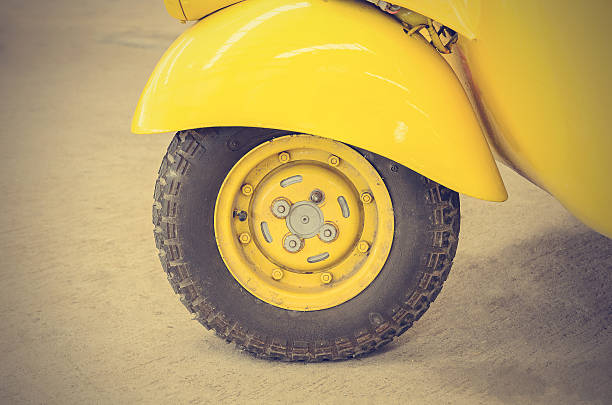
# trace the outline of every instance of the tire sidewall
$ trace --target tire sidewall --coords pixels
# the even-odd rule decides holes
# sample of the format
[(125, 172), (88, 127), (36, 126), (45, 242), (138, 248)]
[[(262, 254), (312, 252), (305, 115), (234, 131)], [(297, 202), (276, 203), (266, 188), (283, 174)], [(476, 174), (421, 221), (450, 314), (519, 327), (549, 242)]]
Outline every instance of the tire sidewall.
[(424, 255), (431, 243), (429, 211), (426, 206), (426, 181), (422, 176), (381, 156), (355, 148), (376, 168), (386, 185), (392, 201), (395, 217), (395, 230), (391, 250), (382, 269), (374, 281), (357, 296), (342, 304), (328, 309), (313, 311), (292, 311), (273, 306), (255, 297), (242, 287), (227, 269), (217, 246), (214, 229), (214, 215), (217, 196), (225, 177), (240, 158), (254, 147), (266, 141), (290, 133), (254, 128), (219, 128), (198, 139), (201, 146), (199, 154), (190, 160), (190, 166), (181, 181), (180, 197), (177, 202), (177, 233), (181, 242), (183, 259), (187, 263), (199, 293), (211, 304), (226, 315), (230, 322), (237, 322), (242, 327), (260, 336), (308, 342), (333, 341), (342, 338), (350, 338), (376, 328), (394, 315), (415, 289), (422, 274)]

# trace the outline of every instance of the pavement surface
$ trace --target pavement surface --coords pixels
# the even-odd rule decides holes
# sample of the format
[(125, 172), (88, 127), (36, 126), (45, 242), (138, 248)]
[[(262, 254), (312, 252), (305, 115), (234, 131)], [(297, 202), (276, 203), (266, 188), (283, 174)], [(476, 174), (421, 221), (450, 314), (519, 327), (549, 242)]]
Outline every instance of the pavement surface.
[(32, 1), (5, 0), (0, 22), (0, 188), (4, 194), (0, 222), (0, 404), (165, 403), (266, 403), (597, 404), (612, 404), (612, 241), (583, 226), (549, 195), (507, 169), (501, 168), (511, 199), (501, 205), (462, 197), (462, 230), (455, 265), (438, 299), (418, 323), (381, 352), (359, 360), (318, 364), (287, 364), (257, 360), (226, 344), (194, 321), (171, 290), (156, 256), (150, 219), (153, 187), (158, 166), (172, 134), (137, 136), (129, 133), (130, 118), (146, 78), (163, 51), (185, 27), (168, 17), (161, 1), (130, 0)]

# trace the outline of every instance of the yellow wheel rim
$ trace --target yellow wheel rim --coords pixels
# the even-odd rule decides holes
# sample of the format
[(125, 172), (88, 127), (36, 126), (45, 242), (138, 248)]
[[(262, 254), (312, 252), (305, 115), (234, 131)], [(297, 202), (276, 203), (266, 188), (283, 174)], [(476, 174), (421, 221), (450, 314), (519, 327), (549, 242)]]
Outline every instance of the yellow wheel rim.
[(394, 231), (394, 216), (390, 196), (382, 179), (372, 165), (361, 155), (346, 145), (324, 138), (300, 134), (273, 139), (256, 147), (240, 159), (225, 178), (216, 201), (214, 224), (217, 244), (224, 262), (235, 279), (249, 292), (265, 302), (284, 309), (304, 311), (321, 310), (342, 304), (359, 294), (374, 280), (384, 265), (391, 247)]

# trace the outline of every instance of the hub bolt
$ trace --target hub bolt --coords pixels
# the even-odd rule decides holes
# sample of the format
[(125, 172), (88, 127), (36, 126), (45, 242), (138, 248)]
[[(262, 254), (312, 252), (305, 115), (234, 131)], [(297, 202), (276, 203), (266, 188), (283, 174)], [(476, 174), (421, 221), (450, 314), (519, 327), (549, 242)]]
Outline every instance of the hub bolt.
[(359, 242), (357, 247), (358, 251), (362, 253), (366, 253), (369, 250), (370, 246), (368, 242), (362, 240), (362, 241)]
[(320, 278), (322, 283), (323, 282), (324, 284), (328, 284), (332, 281), (333, 277), (332, 274), (327, 272), (323, 272), (325, 273), (321, 273)]
[(340, 158), (334, 155), (331, 155), (328, 159), (328, 161), (329, 165), (334, 166), (334, 167), (339, 165), (340, 161)]
[(295, 253), (302, 249), (302, 241), (297, 235), (291, 234), (285, 237), (283, 242), (283, 246), (287, 251), (291, 253)]
[(287, 200), (283, 199), (278, 199), (274, 201), (273, 202), (271, 206), (271, 210), (274, 216), (281, 219), (287, 217), (289, 213), (291, 207), (289, 202)]
[(373, 198), (372, 194), (368, 192), (365, 192), (361, 194), (360, 199), (364, 204), (368, 204), (372, 202), (374, 198)]
[(281, 163), (285, 163), (289, 162), (290, 158), (290, 154), (287, 152), (281, 152), (280, 154), (279, 152), (278, 158)]
[(338, 232), (337, 228), (332, 224), (330, 223), (326, 223), (321, 226), (321, 228), (319, 232), (319, 237), (321, 241), (328, 243), (333, 241), (337, 238)]
[(244, 184), (241, 189), (242, 193), (246, 196), (250, 196), (253, 192), (253, 187), (249, 184)]
[(239, 235), (239, 239), (242, 244), (247, 244), (251, 241), (251, 237), (250, 237), (249, 233), (242, 233)]
[(310, 193), (310, 197), (309, 197), (312, 202), (318, 204), (323, 202), (325, 197), (323, 192), (321, 190), (315, 189)]
[(283, 270), (279, 269), (274, 269), (271, 274), (272, 278), (277, 281), (282, 279), (284, 275), (284, 274)]

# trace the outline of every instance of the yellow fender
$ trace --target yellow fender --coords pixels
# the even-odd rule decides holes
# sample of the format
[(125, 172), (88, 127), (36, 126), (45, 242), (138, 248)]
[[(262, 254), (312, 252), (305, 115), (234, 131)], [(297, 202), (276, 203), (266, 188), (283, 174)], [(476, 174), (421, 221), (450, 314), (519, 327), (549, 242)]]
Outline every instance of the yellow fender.
[(317, 135), (337, 140), (380, 154), (456, 191), (486, 200), (504, 201), (507, 194), (495, 163), (468, 99), (452, 70), (440, 55), (424, 40), (407, 36), (398, 22), (367, 3), (347, 0), (249, 0), (229, 7), (210, 15), (184, 32), (164, 54), (145, 87), (134, 116), (132, 131), (136, 133), (154, 133), (215, 126), (247, 126), (273, 128)]

